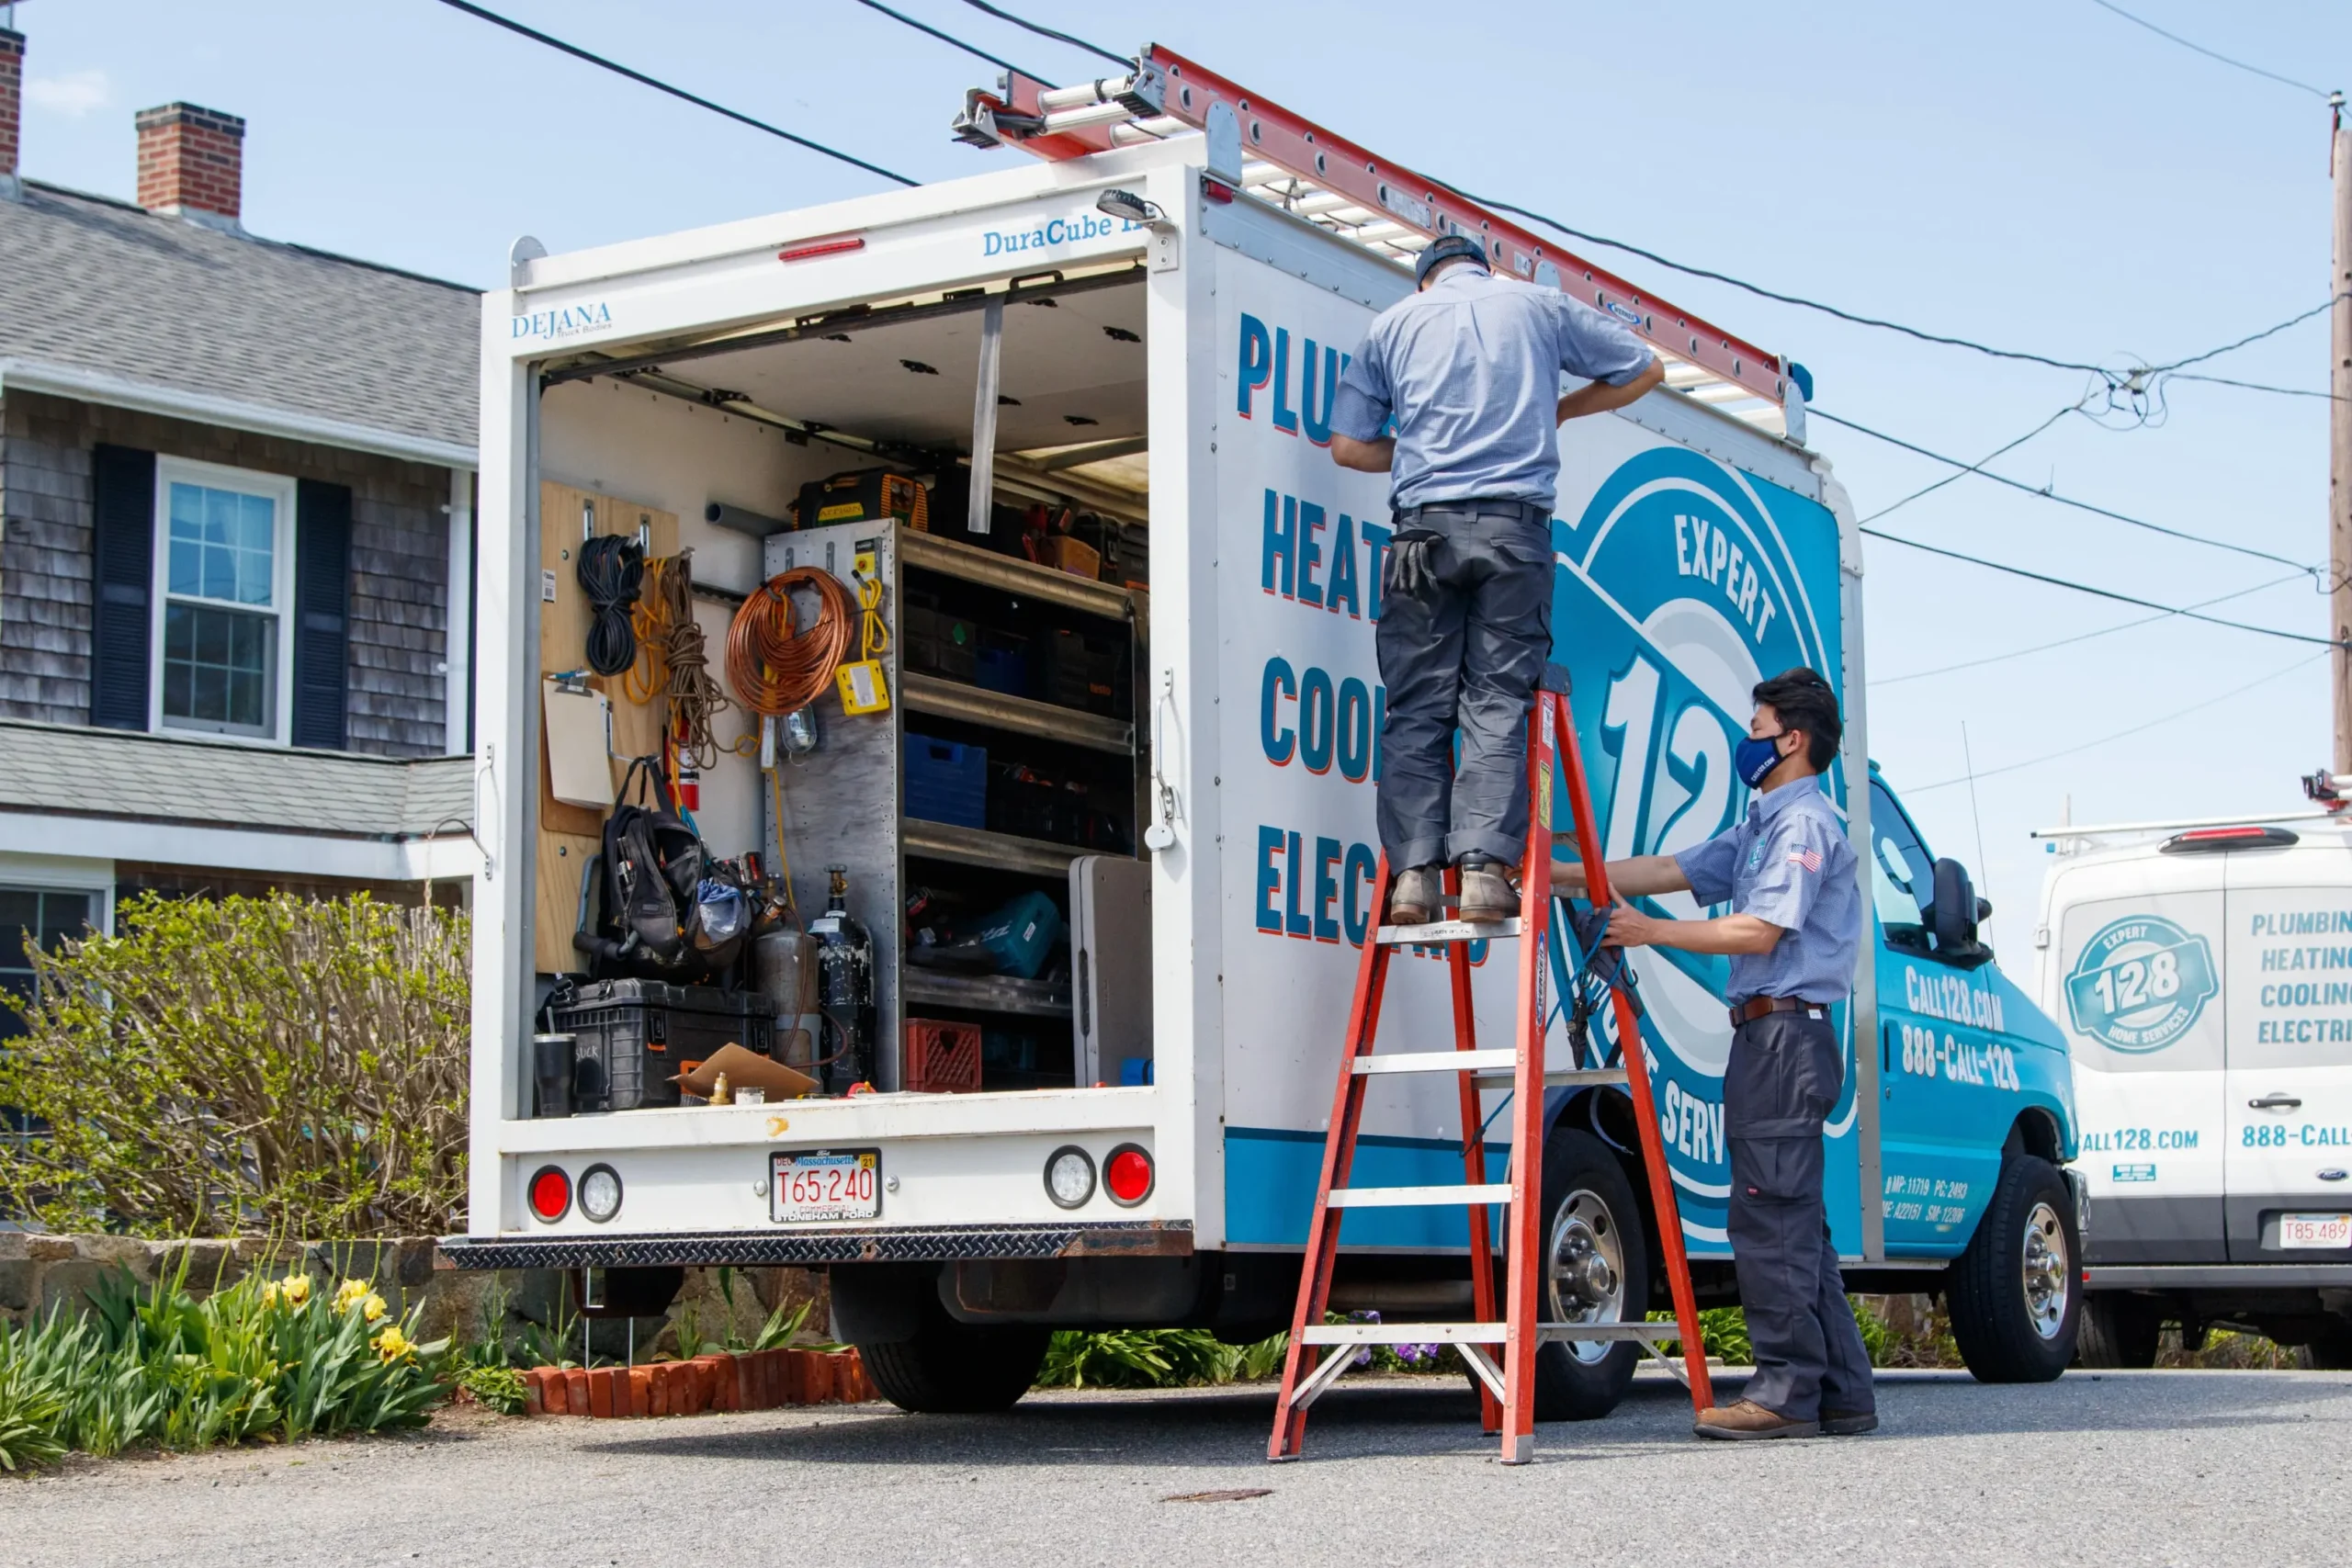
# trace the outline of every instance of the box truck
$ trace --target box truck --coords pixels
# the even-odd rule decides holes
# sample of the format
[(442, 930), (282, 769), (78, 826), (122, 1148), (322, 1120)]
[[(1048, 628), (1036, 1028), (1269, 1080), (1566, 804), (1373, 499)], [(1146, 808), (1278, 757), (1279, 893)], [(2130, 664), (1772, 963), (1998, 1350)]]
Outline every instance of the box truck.
[(2093, 1366), (2153, 1366), (2167, 1323), (2194, 1348), (2214, 1325), (2248, 1327), (2337, 1370), (2352, 1365), (2352, 831), (2332, 778), (2309, 780), (2322, 808), (2236, 819), (2044, 829), (2054, 857), (2045, 876), (2037, 931), (2037, 998), (2067, 1033), (2082, 1122), (2082, 1162), (2090, 1195), (2082, 1359)]
[[(566, 255), (518, 242), (510, 283), (485, 299), (479, 682), (480, 807), (470, 1210), (458, 1265), (602, 1270), (612, 1292), (681, 1264), (791, 1264), (829, 1269), (834, 1323), (890, 1398), (913, 1410), (1001, 1407), (1028, 1387), (1054, 1327), (1202, 1325), (1237, 1340), (1278, 1330), (1289, 1314), (1374, 870), (1384, 695), (1373, 651), (1388, 518), (1384, 479), (1340, 469), (1325, 449), (1336, 378), (1373, 316), (1410, 289), (1409, 254), (1440, 227), (1483, 232), (1501, 272), (1618, 312), (1668, 358), (1668, 385), (1624, 411), (1565, 427), (1553, 626), (1611, 854), (1674, 852), (1731, 825), (1748, 804), (1729, 766), (1759, 677), (1810, 664), (1841, 691), (1849, 724), (1826, 786), (1849, 820), (1875, 915), (1840, 1025), (1849, 1060), (1827, 1134), (1834, 1237), (1861, 1289), (1947, 1291), (1969, 1364), (1990, 1379), (2053, 1378), (2071, 1357), (2079, 1297), (2074, 1110), (2064, 1042), (1978, 938), (1982, 908), (1959, 864), (1936, 858), (1867, 757), (1859, 535), (1829, 463), (1804, 446), (1800, 372), (1159, 50), (1129, 80), (1055, 95), (1017, 80), (967, 106), (965, 130), (1058, 154), (973, 177)], [(1635, 1318), (1661, 1298), (1657, 1231), (1623, 1089), (1555, 1091), (1545, 1111), (1549, 1246), (1611, 1267), (1555, 1270), (1545, 1311), (1564, 1322)], [(1736, 1300), (1725, 1231), (1724, 960), (1651, 951), (1635, 957), (1663, 1140), (1703, 1300)], [(684, 986), (583, 954), (611, 925), (615, 809), (688, 832), (762, 902), (777, 965), (737, 960)], [(690, 570), (707, 664), (741, 653), (730, 701), (775, 707), (771, 676), (833, 671), (824, 694), (786, 714), (632, 703), (646, 682), (583, 675), (583, 639), (611, 604), (577, 604), (580, 553), (613, 533)], [(1364, 1208), (1347, 1218), (1335, 1307), (1459, 1318), (1471, 1297), (1461, 1221), (1445, 1210)], [(1455, 1086), (1388, 1077), (1372, 1094), (1357, 1182), (1441, 1185), (1460, 1168)], [(1633, 1376), (1633, 1345), (1545, 1348), (1544, 1414), (1598, 1415)], [(1452, 1039), (1445, 963), (1432, 951), (1393, 972), (1385, 1037), (1391, 1049)], [(764, 1102), (718, 1104), (673, 1081), (729, 1025), (765, 1047)], [(647, 751), (699, 798), (690, 812), (580, 793), (582, 711), (589, 767)], [(1513, 964), (1478, 952), (1475, 991), (1487, 1037), (1507, 1038)], [(556, 730), (564, 730), (571, 801), (549, 793)]]

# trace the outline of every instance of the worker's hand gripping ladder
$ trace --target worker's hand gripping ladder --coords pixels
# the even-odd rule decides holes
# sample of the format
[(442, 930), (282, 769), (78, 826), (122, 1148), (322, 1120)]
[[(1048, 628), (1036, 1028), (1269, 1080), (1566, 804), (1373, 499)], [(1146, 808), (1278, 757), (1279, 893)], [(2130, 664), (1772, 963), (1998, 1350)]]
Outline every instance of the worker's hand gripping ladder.
[[(1584, 942), (1575, 963), (1561, 963), (1563, 1002), (1580, 999), (1590, 984), (1605, 982), (1617, 1029), (1618, 1066), (1547, 1070), (1545, 980), (1553, 942), (1566, 937), (1553, 926), (1552, 809), (1555, 772), (1562, 767), (1592, 909), (1611, 907), (1599, 834), (1567, 700), (1566, 671), (1549, 666), (1529, 728), (1530, 815), (1519, 919), (1494, 924), (1445, 920), (1419, 926), (1380, 926), (1363, 948), (1268, 1457), (1278, 1461), (1299, 1455), (1307, 1409), (1368, 1344), (1453, 1343), (1479, 1378), (1486, 1430), (1500, 1432), (1504, 1463), (1532, 1461), (1537, 1346), (1544, 1340), (1638, 1340), (1665, 1361), (1659, 1341), (1679, 1340), (1695, 1411), (1714, 1404), (1680, 1226), (1640, 1040), (1638, 1010), (1626, 965)], [(1622, 1085), (1630, 1092), (1676, 1320), (1672, 1323), (1545, 1323), (1538, 1320), (1544, 1263), (1542, 1154), (1548, 1086)], [(1473, 1323), (1325, 1323), (1340, 1224), (1351, 1207), (1465, 1205), (1476, 1319)], [(1364, 1188), (1349, 1186), (1369, 1077), (1386, 1073), (1455, 1073), (1459, 1081), (1465, 1182), (1459, 1186)], [(1379, 1013), (1392, 953), (1401, 945), (1447, 947), (1456, 1047), (1451, 1052), (1374, 1053)], [(1515, 1046), (1480, 1051), (1474, 1037), (1468, 942), (1519, 937)], [(1481, 1085), (1512, 1087), (1509, 1181), (1488, 1182), (1479, 1100)], [(1487, 1206), (1506, 1204), (1507, 1301), (1498, 1315)], [(1385, 911), (1392, 873), (1384, 854), (1374, 873), (1374, 908)], [(1627, 1280), (1623, 1297), (1638, 1316), (1647, 1280)], [(1448, 873), (1447, 893), (1458, 894), (1458, 875)]]

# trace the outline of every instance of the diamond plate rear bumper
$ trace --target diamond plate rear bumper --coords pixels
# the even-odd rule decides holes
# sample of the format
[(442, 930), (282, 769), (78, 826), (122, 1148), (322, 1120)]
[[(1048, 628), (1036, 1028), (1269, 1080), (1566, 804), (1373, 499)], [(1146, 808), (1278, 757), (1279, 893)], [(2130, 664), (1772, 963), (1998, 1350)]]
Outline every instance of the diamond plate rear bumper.
[(837, 1263), (1190, 1255), (1193, 1251), (1193, 1226), (1187, 1222), (1131, 1221), (1039, 1225), (987, 1225), (753, 1233), (738, 1232), (643, 1235), (515, 1237), (445, 1236), (440, 1244), (444, 1259), (461, 1269), (618, 1268), (654, 1266), (803, 1266)]

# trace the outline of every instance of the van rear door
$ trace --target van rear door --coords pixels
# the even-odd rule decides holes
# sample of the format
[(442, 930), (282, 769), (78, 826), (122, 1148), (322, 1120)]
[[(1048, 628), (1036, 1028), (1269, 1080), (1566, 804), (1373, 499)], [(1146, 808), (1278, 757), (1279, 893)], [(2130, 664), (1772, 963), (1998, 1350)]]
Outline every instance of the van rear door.
[(2094, 1263), (2226, 1262), (2223, 1224), (2223, 1025), (2217, 998), (2224, 956), (2223, 896), (2218, 869), (2210, 858), (2150, 854), (2072, 874), (2091, 884), (2087, 899), (2065, 902), (2056, 924), (2058, 982), (2053, 1010), (2069, 1040), (2081, 1133), (2081, 1162), (2093, 1201), (2086, 1250)]
[(2225, 1147), (2226, 1222), (2230, 1258), (2238, 1262), (2352, 1262), (2352, 851), (2332, 834), (2291, 847), (2236, 850), (2227, 854)]

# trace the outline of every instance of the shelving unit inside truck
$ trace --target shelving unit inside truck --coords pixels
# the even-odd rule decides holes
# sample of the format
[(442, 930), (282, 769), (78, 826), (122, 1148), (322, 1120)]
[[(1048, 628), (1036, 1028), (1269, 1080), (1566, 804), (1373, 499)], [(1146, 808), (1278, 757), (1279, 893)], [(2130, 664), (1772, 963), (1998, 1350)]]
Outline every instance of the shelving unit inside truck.
[[(1803, 442), (1803, 400), (1787, 365), (1157, 51), (1076, 111), (1018, 80), (967, 107), (968, 139), (1028, 137), (1051, 156), (979, 176), (563, 256), (519, 241), (510, 286), (485, 299), (479, 707), (481, 817), (470, 1212), (460, 1265), (605, 1270), (616, 1293), (678, 1264), (827, 1266), (838, 1335), (860, 1345), (882, 1391), (913, 1409), (1001, 1406), (1025, 1389), (1052, 1325), (1205, 1325), (1237, 1338), (1281, 1327), (1293, 1298), (1343, 1016), (1367, 926), (1384, 697), (1374, 660), (1386, 486), (1330, 463), (1324, 427), (1340, 367), (1374, 313), (1412, 287), (1404, 261), (1438, 226), (1484, 228), (1499, 267), (1624, 314), (1669, 362), (1668, 389), (1564, 431), (1554, 628), (1611, 853), (1673, 851), (1747, 809), (1727, 765), (1755, 679), (1797, 662), (1822, 669), (1848, 706), (1847, 750), (1827, 780), (1872, 871), (1880, 930), (1841, 1021), (1852, 1055), (1830, 1137), (1835, 1235), (1862, 1280), (1934, 1290), (1980, 1247), (2001, 1254), (1985, 1316), (2031, 1341), (2051, 1307), (2048, 1269), (2018, 1271), (2029, 1217), (2051, 1209), (2061, 1264), (2072, 1241), (2072, 1110), (2057, 1036), (1992, 961), (1955, 891), (1865, 761), (1857, 538), (1841, 490)], [(1666, 1141), (1703, 1295), (1730, 1300), (1719, 1082), (1728, 1039), (1720, 961), (1646, 952), (1637, 961)], [(1552, 1291), (1552, 1316), (1606, 1322), (1646, 1308), (1657, 1251), (1622, 1089), (1592, 1089), (1548, 1103), (1544, 1174), (1564, 1177), (1555, 1244), (1601, 1249), (1612, 1289)], [(1350, 1214), (1333, 1300), (1340, 1309), (1458, 1317), (1471, 1291), (1458, 1215), (1389, 1206)], [(1372, 1090), (1356, 1181), (1440, 1184), (1460, 1177), (1455, 1086), (1397, 1081)], [(1634, 1350), (1548, 1346), (1544, 1409), (1591, 1415), (1622, 1393)], [(1432, 953), (1398, 964), (1383, 1038), (1452, 1043), (1443, 967)], [(1511, 964), (1479, 963), (1479, 1030), (1508, 1039)], [(636, 757), (695, 798), (603, 797)], [(652, 562), (639, 608), (616, 607), (611, 566), (637, 541)], [(720, 1045), (762, 1101), (708, 1104)], [(616, 614), (638, 630), (639, 664), (599, 677), (588, 653), (615, 663)], [(2073, 1300), (2062, 1282), (2039, 1355), (2072, 1342)], [(1613, 1023), (1554, 1049), (1614, 1050)], [(650, 1091), (620, 1108), (621, 1066)]]

